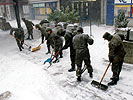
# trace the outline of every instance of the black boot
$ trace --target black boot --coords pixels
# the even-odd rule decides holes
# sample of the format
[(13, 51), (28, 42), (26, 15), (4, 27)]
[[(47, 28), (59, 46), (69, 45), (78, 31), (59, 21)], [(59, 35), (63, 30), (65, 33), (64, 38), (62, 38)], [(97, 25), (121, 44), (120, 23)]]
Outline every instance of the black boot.
[(77, 78), (78, 83), (79, 82), (81, 82), (81, 77), (79, 75)]
[(62, 54), (61, 56), (60, 54), (60, 58), (63, 58)]
[(62, 53), (62, 52), (61, 50), (60, 57), (61, 58), (63, 58)]
[(75, 71), (75, 68), (72, 68), (68, 70), (68, 72), (72, 72)]
[[(118, 81), (119, 81), (119, 76), (115, 79)], [(113, 80), (114, 78), (115, 77), (111, 77), (110, 80)]]
[(30, 40), (30, 37), (29, 37), (27, 38), (26, 39), (26, 40)]
[(22, 51), (21, 47), (19, 47), (19, 50)]
[(108, 83), (108, 86), (115, 85), (117, 84), (117, 80), (116, 79), (112, 79), (112, 81)]
[(91, 71), (89, 74), (90, 78), (93, 78), (93, 73)]
[(22, 49), (25, 49), (23, 48), (25, 47), (21, 46)]
[(49, 51), (45, 54), (49, 54), (51, 52)]
[(60, 61), (57, 59), (52, 62), (54, 63), (58, 63)]
[(76, 71), (75, 67), (75, 63), (74, 65), (72, 62), (71, 67), (68, 71), (69, 72), (71, 72)]

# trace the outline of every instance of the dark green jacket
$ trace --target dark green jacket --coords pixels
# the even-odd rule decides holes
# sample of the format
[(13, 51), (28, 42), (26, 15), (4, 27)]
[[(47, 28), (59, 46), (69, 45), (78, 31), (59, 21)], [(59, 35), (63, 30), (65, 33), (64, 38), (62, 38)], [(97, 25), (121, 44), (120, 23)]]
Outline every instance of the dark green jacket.
[(74, 36), (73, 41), (73, 45), (74, 49), (84, 49), (88, 47), (88, 44), (91, 45), (93, 44), (94, 40), (86, 34), (82, 34), (78, 33)]
[(11, 28), (10, 32), (10, 36), (11, 34), (12, 36), (14, 31), (14, 36), (22, 41), (23, 39), (24, 41), (24, 32), (23, 28)]
[(123, 60), (126, 53), (125, 52), (123, 45), (123, 43), (120, 36), (116, 34), (115, 34), (111, 40), (110, 40), (108, 45), (109, 47), (109, 56), (108, 54), (109, 58), (112, 58), (113, 56), (113, 62), (117, 63), (118, 62)]
[(24, 20), (24, 22), (28, 30), (34, 29), (33, 28), (34, 24), (30, 21), (28, 20)]

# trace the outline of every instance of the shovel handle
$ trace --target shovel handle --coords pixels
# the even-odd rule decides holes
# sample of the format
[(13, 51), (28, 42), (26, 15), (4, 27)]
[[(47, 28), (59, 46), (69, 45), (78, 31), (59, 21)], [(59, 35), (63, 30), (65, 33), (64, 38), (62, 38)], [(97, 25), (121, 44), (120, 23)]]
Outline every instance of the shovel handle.
[(43, 44), (46, 40), (44, 40), (43, 43), (41, 43), (37, 46), (41, 46), (41, 44)]
[(29, 47), (29, 46), (16, 37), (13, 35), (12, 36), (20, 42), (21, 42), (28, 47)]
[(112, 62), (110, 62), (107, 67), (100, 81), (99, 86), (103, 80), (104, 77), (111, 63)]
[(21, 42), (28, 47), (28, 48), (30, 52), (31, 46), (29, 46), (19, 39), (13, 35), (12, 36), (20, 42)]
[(51, 59), (50, 64), (57, 55), (58, 53), (59, 55), (60, 50), (54, 55), (55, 56)]

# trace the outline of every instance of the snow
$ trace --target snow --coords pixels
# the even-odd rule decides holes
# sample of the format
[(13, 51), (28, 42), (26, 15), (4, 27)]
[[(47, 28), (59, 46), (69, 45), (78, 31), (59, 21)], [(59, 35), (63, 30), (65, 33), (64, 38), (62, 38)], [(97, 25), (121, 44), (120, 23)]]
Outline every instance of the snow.
[[(68, 72), (69, 67), (70, 69), (70, 64), (69, 49), (63, 51), (63, 57), (59, 63), (53, 64), (47, 69), (49, 65), (48, 63), (44, 64), (42, 63), (52, 55), (46, 55), (47, 50), (46, 43), (41, 45), (41, 49), (35, 52), (29, 51), (25, 45), (25, 49), (21, 52), (20, 52), (17, 46), (14, 38), (10, 34), (9, 36), (9, 31), (4, 31), (0, 30), (0, 86), (0, 94), (6, 91), (11, 91), (11, 97), (5, 99), (8, 100), (133, 100), (133, 79), (132, 75), (133, 71), (133, 65), (131, 64), (124, 63), (120, 78), (117, 85), (109, 87), (107, 91), (103, 91), (94, 87), (90, 83), (94, 80), (99, 82), (108, 64), (108, 42), (102, 38), (103, 34), (107, 31), (113, 34), (114, 30), (114, 27), (103, 25), (98, 26), (94, 25), (92, 27), (92, 32), (94, 43), (92, 46), (88, 46), (90, 51), (91, 59), (91, 63), (93, 67), (94, 71), (94, 76), (92, 80), (86, 71), (82, 74), (82, 82), (80, 83), (76, 82), (76, 72)], [(41, 41), (40, 34), (38, 30), (34, 30), (34, 40), (29, 41), (28, 39), (24, 42), (33, 48), (39, 45)], [(102, 83), (106, 85), (110, 80), (111, 75), (112, 77), (111, 66), (107, 72), (105, 77)], [(85, 26), (84, 29), (85, 34), (89, 34), (89, 26)], [(16, 21), (10, 21), (11, 26), (16, 27)], [(22, 21), (22, 26), (25, 30), (25, 34), (27, 32), (24, 24)], [(32, 21), (36, 24), (41, 22), (37, 20)]]

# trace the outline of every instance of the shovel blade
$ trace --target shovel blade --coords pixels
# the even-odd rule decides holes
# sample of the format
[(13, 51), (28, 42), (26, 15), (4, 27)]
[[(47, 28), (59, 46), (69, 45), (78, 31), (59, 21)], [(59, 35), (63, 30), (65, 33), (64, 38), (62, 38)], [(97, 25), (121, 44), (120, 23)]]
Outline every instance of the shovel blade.
[(47, 61), (48, 62), (50, 63), (52, 59), (51, 57), (49, 58), (48, 59), (44, 61), (44, 65)]
[(38, 50), (40, 50), (41, 46), (39, 46), (37, 47), (32, 49), (32, 52), (34, 52)]
[(102, 90), (106, 91), (108, 88), (109, 87), (103, 84), (100, 84), (100, 83), (94, 80), (91, 82), (91, 85)]

